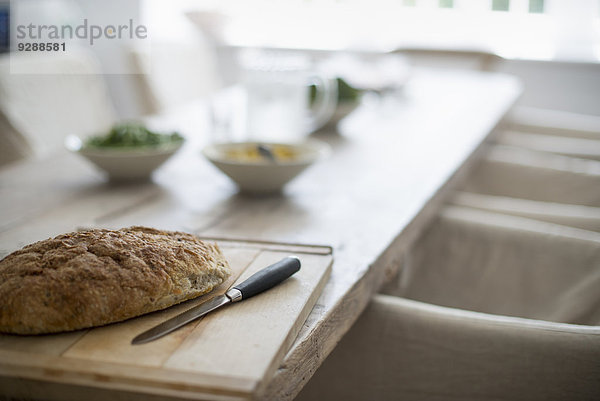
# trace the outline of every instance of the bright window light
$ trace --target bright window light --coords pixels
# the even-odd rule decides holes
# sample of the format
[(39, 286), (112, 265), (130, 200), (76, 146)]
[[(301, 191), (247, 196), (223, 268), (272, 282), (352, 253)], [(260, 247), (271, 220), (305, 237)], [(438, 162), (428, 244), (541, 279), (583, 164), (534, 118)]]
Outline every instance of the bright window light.
[(529, 12), (532, 13), (543, 13), (544, 11), (544, 0), (529, 0)]
[[(225, 43), (237, 46), (255, 46), (322, 49), (344, 49), (386, 51), (402, 48), (413, 47), (490, 51), (511, 58), (581, 61), (599, 61), (596, 50), (600, 45), (600, 35), (596, 29), (600, 15), (600, 0), (376, 0), (174, 0), (167, 2), (163, 0), (142, 0), (157, 25), (156, 31), (170, 36), (182, 31), (185, 24), (189, 24), (183, 13), (191, 9), (212, 11), (227, 21), (218, 26)], [(217, 22), (206, 19), (205, 23), (214, 29)], [(190, 33), (180, 33), (184, 37)]]
[(508, 11), (510, 3), (509, 0), (493, 0), (492, 3), (492, 10), (497, 11)]

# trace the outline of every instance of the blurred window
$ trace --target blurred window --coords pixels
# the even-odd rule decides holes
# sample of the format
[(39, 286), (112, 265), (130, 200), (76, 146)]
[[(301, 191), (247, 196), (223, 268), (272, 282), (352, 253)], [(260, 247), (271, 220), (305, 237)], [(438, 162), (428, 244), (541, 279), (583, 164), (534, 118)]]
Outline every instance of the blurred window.
[(544, 0), (529, 0), (529, 12), (532, 13), (543, 13), (544, 11)]
[(493, 0), (492, 3), (492, 10), (497, 11), (508, 11), (509, 9), (509, 0)]
[[(165, 17), (180, 5), (181, 13), (190, 8), (216, 11), (227, 16), (230, 23), (225, 31), (226, 42), (241, 46), (266, 46), (321, 49), (372, 48), (383, 50), (405, 47), (417, 47), (492, 51), (506, 58), (596, 62), (600, 62), (600, 0), (325, 0), (170, 0), (141, 0), (149, 7), (156, 9), (157, 22), (166, 25)], [(182, 23), (173, 23), (163, 32), (173, 32), (181, 29)]]

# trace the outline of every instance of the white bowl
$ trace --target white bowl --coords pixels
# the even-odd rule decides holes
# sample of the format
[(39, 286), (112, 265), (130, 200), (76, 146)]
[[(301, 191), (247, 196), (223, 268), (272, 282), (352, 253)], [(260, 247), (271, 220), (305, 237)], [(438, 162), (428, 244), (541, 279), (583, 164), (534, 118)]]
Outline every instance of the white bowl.
[(143, 148), (96, 148), (83, 146), (81, 139), (74, 136), (69, 136), (65, 142), (67, 149), (79, 154), (107, 173), (110, 179), (114, 181), (123, 181), (142, 180), (149, 179), (153, 171), (161, 165), (175, 153), (176, 153), (185, 141), (179, 141), (157, 147)]
[[(314, 139), (299, 143), (236, 142), (216, 144), (210, 145), (203, 149), (204, 156), (214, 165), (234, 181), (242, 192), (253, 193), (268, 193), (279, 192), (289, 182), (314, 162), (327, 156), (330, 152), (330, 147), (325, 143)], [(235, 152), (244, 152), (251, 149), (257, 149), (259, 144), (275, 150), (282, 146), (293, 153), (293, 157), (287, 160), (277, 158), (273, 161), (265, 157), (259, 157), (251, 160), (231, 156)]]

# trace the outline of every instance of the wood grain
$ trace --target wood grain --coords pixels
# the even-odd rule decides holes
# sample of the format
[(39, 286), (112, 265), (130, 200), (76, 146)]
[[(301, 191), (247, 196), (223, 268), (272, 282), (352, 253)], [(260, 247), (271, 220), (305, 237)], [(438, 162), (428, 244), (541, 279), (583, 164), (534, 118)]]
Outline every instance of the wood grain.
[[(125, 365), (96, 361), (92, 363), (86, 360), (48, 355), (39, 355), (28, 353), (0, 350), (0, 376), (9, 386), (3, 390), (3, 395), (18, 397), (28, 396), (34, 399), (73, 400), (80, 400), (94, 394), (97, 388), (113, 390), (115, 394), (123, 392), (167, 397), (165, 399), (185, 399), (208, 400), (220, 395), (230, 398), (247, 399), (255, 385), (252, 381), (228, 378), (210, 374), (202, 375), (177, 371), (167, 371), (163, 369)], [(38, 386), (39, 392), (33, 393), (31, 383), (44, 382), (43, 386)], [(55, 392), (55, 384), (65, 391)], [(56, 398), (49, 398), (51, 394), (55, 394)]]
[(71, 346), (86, 334), (87, 330), (80, 330), (71, 333), (51, 334), (37, 337), (37, 341), (32, 341), (31, 336), (20, 336), (16, 335), (0, 334), (0, 350), (8, 350), (43, 354), (50, 355), (61, 355)]
[[(208, 371), (224, 376), (253, 380), (258, 383), (272, 375), (277, 366), (272, 363), (274, 359), (281, 359), (298, 333), (299, 327), (304, 321), (299, 315), (305, 318), (312, 305), (310, 299), (318, 296), (328, 276), (328, 265), (323, 265), (322, 256), (310, 255), (300, 255), (302, 267), (300, 271), (280, 285), (247, 301), (229, 306), (227, 313), (218, 313), (207, 316), (194, 330), (178, 350), (170, 357), (164, 366), (179, 370), (204, 372)], [(277, 252), (263, 251), (237, 281), (241, 282), (260, 269), (277, 261), (290, 254)], [(306, 291), (310, 288), (317, 288), (317, 291)], [(267, 354), (273, 357), (266, 358)], [(331, 256), (326, 257), (331, 261)]]

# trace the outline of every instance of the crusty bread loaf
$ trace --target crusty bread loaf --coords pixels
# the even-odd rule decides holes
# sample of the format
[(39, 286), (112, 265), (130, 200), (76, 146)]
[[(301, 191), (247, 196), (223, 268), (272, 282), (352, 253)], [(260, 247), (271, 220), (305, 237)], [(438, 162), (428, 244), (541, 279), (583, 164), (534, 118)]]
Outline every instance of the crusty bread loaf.
[(29, 245), (10, 254), (0, 261), (0, 332), (22, 334), (39, 334), (75, 330), (119, 321), (164, 308), (206, 293), (224, 281), (232, 272), (216, 244), (206, 243), (187, 233), (161, 231), (143, 227), (132, 227), (118, 230), (95, 229), (65, 234)]

